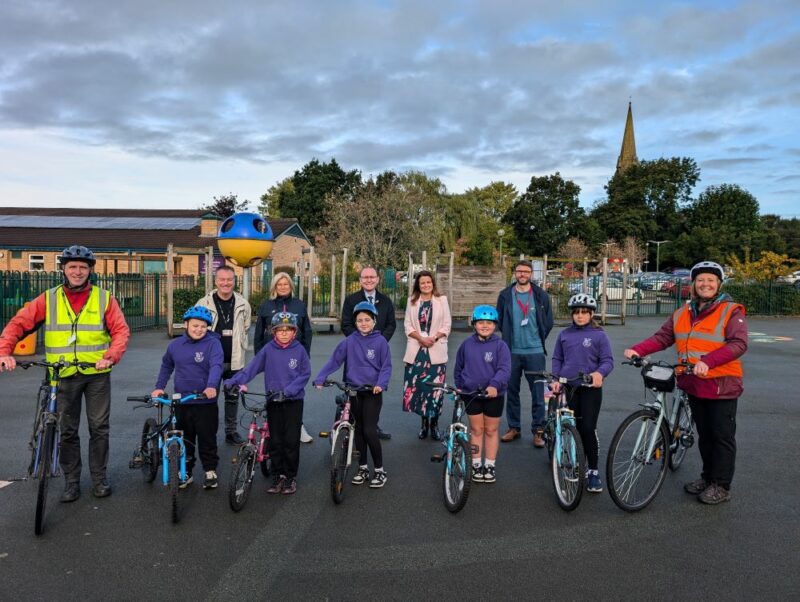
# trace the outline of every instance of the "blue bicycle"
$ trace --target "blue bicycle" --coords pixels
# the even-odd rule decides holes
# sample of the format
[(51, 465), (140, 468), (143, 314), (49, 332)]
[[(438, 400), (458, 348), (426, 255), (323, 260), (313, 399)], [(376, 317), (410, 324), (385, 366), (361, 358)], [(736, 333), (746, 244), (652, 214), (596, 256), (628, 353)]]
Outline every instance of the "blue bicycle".
[[(160, 465), (162, 468), (162, 484), (168, 488), (170, 494), (172, 523), (179, 522), (178, 502), (178, 493), (182, 483), (187, 480), (185, 444), (182, 431), (176, 429), (176, 408), (180, 404), (199, 399), (206, 399), (203, 393), (193, 393), (183, 396), (177, 393), (171, 397), (129, 396), (126, 400), (141, 403), (134, 409), (144, 407), (149, 408), (158, 407), (158, 419), (148, 418), (143, 425), (140, 444), (135, 451), (128, 468), (142, 470), (145, 482), (149, 483), (155, 480)], [(168, 408), (169, 415), (164, 419), (164, 408)]]
[(451, 396), (455, 402), (453, 412), (452, 419), (442, 443), (445, 448), (444, 454), (434, 454), (431, 458), (431, 462), (444, 462), (443, 482), (444, 503), (449, 512), (456, 513), (463, 509), (467, 501), (470, 492), (472, 479), (472, 462), (473, 448), (470, 442), (468, 422), (464, 422), (466, 409), (465, 398), (471, 400), (485, 396), (485, 392), (481, 389), (471, 392), (463, 392), (452, 386), (444, 384), (442, 385), (430, 385), (431, 389), (445, 392)]

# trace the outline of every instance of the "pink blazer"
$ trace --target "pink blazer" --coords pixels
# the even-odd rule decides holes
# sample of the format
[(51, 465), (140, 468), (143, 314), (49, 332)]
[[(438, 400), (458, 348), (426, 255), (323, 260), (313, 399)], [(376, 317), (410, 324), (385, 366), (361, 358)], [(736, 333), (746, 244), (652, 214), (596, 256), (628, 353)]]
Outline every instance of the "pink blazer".
[[(445, 364), (448, 360), (448, 339), (451, 329), (451, 315), (447, 296), (432, 297), (432, 320), (429, 335), (444, 334), (429, 350), (432, 364)], [(404, 326), (407, 339), (407, 346), (403, 361), (407, 363), (413, 363), (421, 345), (417, 340), (407, 336), (412, 332), (420, 332), (420, 326), (418, 316), (419, 304), (411, 305), (410, 299), (405, 310)]]

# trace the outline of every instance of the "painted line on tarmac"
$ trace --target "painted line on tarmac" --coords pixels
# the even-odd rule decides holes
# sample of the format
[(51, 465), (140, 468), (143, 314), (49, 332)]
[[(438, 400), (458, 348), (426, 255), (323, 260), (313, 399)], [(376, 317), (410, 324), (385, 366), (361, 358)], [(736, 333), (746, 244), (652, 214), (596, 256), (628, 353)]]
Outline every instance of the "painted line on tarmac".
[(8, 481), (0, 480), (0, 489), (12, 484), (12, 481)]
[(748, 332), (749, 341), (752, 342), (763, 343), (786, 342), (793, 341), (794, 339), (790, 337), (769, 335), (765, 333), (755, 332)]

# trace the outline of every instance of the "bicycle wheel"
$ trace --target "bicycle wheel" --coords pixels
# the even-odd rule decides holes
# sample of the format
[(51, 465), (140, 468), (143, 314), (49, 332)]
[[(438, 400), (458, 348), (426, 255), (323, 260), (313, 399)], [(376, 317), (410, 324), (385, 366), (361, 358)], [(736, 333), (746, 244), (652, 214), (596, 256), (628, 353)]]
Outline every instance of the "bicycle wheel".
[(566, 511), (572, 511), (578, 506), (581, 500), (585, 486), (586, 475), (585, 470), (585, 456), (581, 438), (575, 426), (565, 423), (562, 427), (560, 449), (553, 455), (551, 463), (554, 489), (559, 506)]
[[(616, 431), (609, 448), (606, 465), (606, 476), (609, 492), (613, 500), (621, 509), (631, 512), (640, 510), (645, 507), (654, 499), (663, 483), (667, 470), (669, 451), (667, 426), (662, 422), (657, 429), (658, 414), (650, 410), (640, 410), (627, 417)], [(652, 444), (652, 453), (646, 453)]]
[(158, 437), (157, 435), (158, 425), (154, 418), (148, 418), (143, 425), (141, 440), (141, 449), (143, 457), (142, 472), (145, 482), (151, 483), (156, 477), (160, 463), (159, 460)]
[(682, 463), (687, 452), (688, 448), (683, 439), (684, 435), (692, 439), (693, 425), (691, 410), (686, 396), (682, 394), (679, 403), (676, 420), (676, 427), (677, 435), (672, 438), (671, 452), (669, 458), (669, 467), (672, 471), (676, 471)]
[(340, 504), (343, 499), (343, 489), (344, 483), (347, 477), (347, 461), (350, 433), (349, 429), (345, 428), (339, 430), (335, 435), (332, 443), (331, 470), (330, 488), (332, 499), (336, 504)]
[(167, 453), (169, 468), (168, 488), (171, 502), (171, 512), (172, 522), (176, 524), (179, 520), (178, 505), (178, 496), (180, 483), (179, 478), (180, 446), (177, 441), (173, 441), (168, 444)]
[(51, 470), (54, 459), (54, 453), (56, 442), (56, 424), (49, 424), (45, 427), (40, 450), (39, 461), (37, 473), (37, 478), (39, 479), (37, 497), (35, 517), (35, 535), (41, 535), (43, 531), (44, 518), (46, 506), (48, 485), (49, 478), (52, 474)]
[(549, 398), (548, 403), (545, 426), (543, 435), (548, 453), (548, 461), (552, 461), (555, 438), (554, 428), (557, 415), (556, 411), (558, 406), (558, 395), (553, 395)]
[[(472, 464), (471, 449), (465, 440), (457, 436), (454, 441), (452, 455), (444, 463), (443, 482), (444, 503), (449, 512), (457, 513), (466, 505), (471, 486), (471, 468)], [(448, 472), (448, 463), (451, 467)]]
[(245, 446), (239, 449), (236, 462), (236, 466), (229, 485), (229, 502), (231, 509), (235, 512), (239, 512), (244, 506), (248, 498), (252, 483), (252, 478), (254, 474), (254, 464), (256, 460), (256, 451), (249, 446)]

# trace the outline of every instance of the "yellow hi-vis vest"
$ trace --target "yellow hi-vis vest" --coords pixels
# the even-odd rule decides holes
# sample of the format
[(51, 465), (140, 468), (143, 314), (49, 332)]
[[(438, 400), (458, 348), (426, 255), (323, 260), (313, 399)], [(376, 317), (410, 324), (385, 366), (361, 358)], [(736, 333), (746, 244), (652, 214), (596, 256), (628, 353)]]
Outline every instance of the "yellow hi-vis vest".
[[(46, 361), (56, 362), (62, 357), (69, 361), (89, 362), (93, 364), (100, 360), (110, 345), (111, 337), (105, 326), (104, 316), (110, 300), (110, 293), (96, 286), (92, 286), (87, 301), (76, 317), (61, 286), (47, 290), (46, 296), (45, 347)], [(99, 371), (93, 368), (80, 368), (80, 374), (96, 374), (110, 371), (110, 369)], [(78, 372), (77, 368), (71, 367), (61, 371), (61, 376), (66, 377)]]

